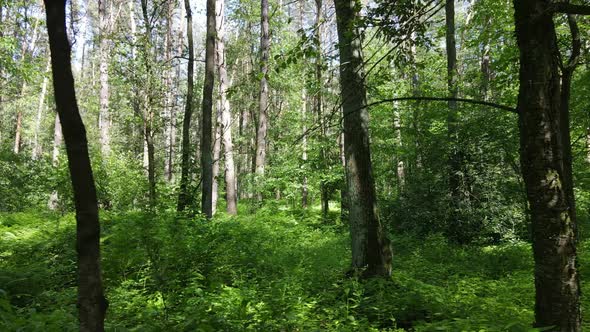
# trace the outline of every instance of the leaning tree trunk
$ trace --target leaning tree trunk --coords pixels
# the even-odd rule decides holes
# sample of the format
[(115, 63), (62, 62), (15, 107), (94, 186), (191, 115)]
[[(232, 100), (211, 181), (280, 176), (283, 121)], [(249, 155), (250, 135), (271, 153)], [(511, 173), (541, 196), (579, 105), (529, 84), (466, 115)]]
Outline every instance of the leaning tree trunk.
[(349, 217), (352, 242), (352, 268), (362, 270), (365, 277), (376, 275), (385, 276), (391, 275), (391, 263), (392, 255), (390, 245), (378, 216), (376, 202), (376, 195), (372, 169), (368, 127), (368, 112), (366, 108), (366, 93), (365, 89), (360, 31), (355, 25), (359, 18), (360, 0), (335, 0), (340, 59), (340, 80), (344, 122), (344, 143), (348, 189)]
[(186, 208), (190, 200), (188, 191), (190, 163), (190, 135), (191, 119), (193, 111), (194, 73), (194, 49), (192, 23), (192, 11), (190, 5), (190, 0), (184, 0), (184, 4), (186, 13), (187, 35), (188, 43), (188, 55), (189, 53), (187, 76), (187, 91), (184, 114), (182, 138), (181, 155), (182, 159), (181, 164), (181, 176), (177, 211), (180, 212)]
[(104, 320), (107, 304), (103, 292), (100, 263), (100, 230), (97, 197), (88, 150), (85, 128), (80, 116), (76, 100), (70, 57), (70, 47), (66, 32), (65, 10), (66, 0), (45, 0), (48, 33), (50, 45), (54, 91), (57, 109), (62, 125), (71, 177), (76, 213), (77, 228), (76, 245), (78, 256), (78, 307), (80, 331), (104, 331)]
[[(267, 141), (268, 113), (268, 65), (270, 49), (269, 21), (268, 12), (268, 0), (261, 0), (261, 27), (260, 50), (260, 80), (259, 103), (259, 108), (256, 139), (255, 168), (256, 176), (260, 182), (265, 173)], [(262, 192), (262, 188), (257, 188), (257, 199), (260, 203), (263, 197)]]
[(215, 0), (207, 0), (206, 10), (207, 22), (207, 28), (205, 54), (205, 76), (203, 88), (203, 93), (201, 131), (201, 150), (202, 190), (201, 205), (202, 211), (208, 218), (212, 218), (212, 197), (213, 175), (212, 140), (212, 115), (215, 61)]
[(564, 161), (564, 136), (560, 104), (560, 86), (558, 69), (557, 40), (551, 10), (551, 0), (514, 0), (516, 33), (520, 54), (520, 82), (518, 105), (521, 148), (521, 165), (531, 214), (533, 238), (533, 250), (535, 262), (535, 326), (540, 327), (554, 326), (553, 331), (581, 331), (581, 326), (579, 277), (577, 271), (576, 242), (574, 204), (573, 198), (567, 194), (566, 182), (570, 175)]
[(225, 5), (224, 0), (217, 0), (216, 3), (217, 28), (216, 53), (219, 82), (219, 101), (221, 116), (221, 120), (219, 124), (221, 127), (221, 133), (225, 170), (225, 179), (226, 199), (227, 205), (226, 209), (227, 213), (233, 215), (237, 214), (237, 185), (234, 161), (231, 119), (230, 104), (227, 95), (227, 90), (229, 85), (227, 71), (224, 43), (225, 24), (224, 23), (224, 11)]

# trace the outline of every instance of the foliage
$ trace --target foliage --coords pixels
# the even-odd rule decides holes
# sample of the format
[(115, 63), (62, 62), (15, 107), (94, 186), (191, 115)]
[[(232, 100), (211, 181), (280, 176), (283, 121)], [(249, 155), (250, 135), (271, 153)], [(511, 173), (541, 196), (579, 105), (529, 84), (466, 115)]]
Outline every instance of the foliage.
[[(349, 263), (348, 235), (344, 228), (323, 224), (316, 213), (307, 214), (278, 205), (262, 207), (253, 214), (241, 217), (221, 216), (209, 222), (199, 218), (176, 218), (169, 214), (151, 215), (140, 213), (103, 213), (103, 267), (106, 291), (110, 303), (106, 330), (157, 331), (246, 331), (250, 330), (281, 331), (288, 330), (365, 331), (531, 331), (533, 298), (532, 261), (529, 245), (519, 242), (501, 245), (458, 247), (439, 235), (422, 238), (403, 236), (393, 236), (395, 271), (391, 279), (373, 279), (364, 281), (344, 276)], [(63, 217), (50, 214), (6, 213), (0, 215), (0, 279), (3, 285), (0, 291), (0, 330), (39, 331), (76, 331), (74, 221), (70, 214)], [(589, 266), (588, 242), (581, 245), (581, 267)], [(589, 302), (583, 297), (583, 307)]]

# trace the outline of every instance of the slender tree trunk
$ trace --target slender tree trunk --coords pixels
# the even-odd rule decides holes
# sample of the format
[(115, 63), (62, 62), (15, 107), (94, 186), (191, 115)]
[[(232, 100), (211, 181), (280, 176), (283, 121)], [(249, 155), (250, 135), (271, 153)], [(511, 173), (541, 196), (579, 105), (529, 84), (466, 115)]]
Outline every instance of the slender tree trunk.
[(577, 270), (576, 241), (574, 202), (567, 192), (567, 180), (571, 175), (564, 161), (564, 142), (563, 135), (567, 135), (564, 128), (560, 97), (560, 86), (558, 68), (557, 41), (551, 8), (552, 2), (548, 0), (514, 0), (516, 33), (520, 54), (520, 84), (518, 100), (519, 123), (521, 143), (521, 166), (531, 213), (533, 237), (533, 251), (535, 262), (535, 327), (555, 326), (550, 331), (581, 331), (580, 295), (579, 278)]
[(39, 142), (39, 135), (42, 117), (43, 115), (43, 111), (45, 107), (45, 101), (47, 90), (48, 79), (48, 75), (50, 68), (50, 59), (49, 57), (46, 65), (45, 74), (41, 87), (41, 91), (38, 104), (36, 120), (35, 125), (33, 145), (32, 158), (37, 159), (41, 153), (41, 145)]
[(341, 94), (344, 116), (344, 143), (350, 212), (349, 219), (352, 242), (352, 269), (363, 269), (363, 276), (387, 276), (391, 274), (391, 247), (377, 213), (376, 195), (372, 169), (368, 127), (368, 112), (366, 108), (366, 93), (364, 81), (361, 34), (356, 24), (359, 18), (360, 1), (340, 0), (335, 0), (340, 60), (340, 78)]
[[(255, 170), (259, 183), (263, 180), (266, 163), (267, 137), (268, 117), (268, 64), (270, 49), (269, 20), (268, 13), (268, 0), (261, 0), (261, 27), (260, 50), (260, 78), (259, 109), (256, 139)], [(260, 203), (263, 199), (262, 188), (257, 188), (257, 199)]]
[[(173, 95), (174, 91), (172, 74), (173, 68), (171, 65), (166, 68), (165, 79), (165, 112), (168, 123), (166, 124), (165, 131), (165, 147), (166, 151), (165, 156), (164, 175), (166, 181), (170, 182), (173, 178), (174, 141), (173, 136), (175, 129), (175, 116), (173, 101)], [(174, 2), (170, 0), (167, 5), (167, 13), (166, 18), (167, 24), (166, 29), (165, 52), (165, 57), (166, 61), (172, 61), (171, 57), (173, 42), (172, 37), (173, 27), (172, 25)]]
[[(16, 154), (20, 153), (20, 149), (22, 138), (22, 133), (23, 111), (26, 107), (21, 99), (19, 102), (19, 106), (17, 114), (14, 145), (13, 152)], [(31, 56), (34, 53), (36, 45), (38, 29), (39, 19), (36, 19), (33, 28), (31, 43), (29, 44), (25, 41), (23, 44), (21, 55), (21, 60), (24, 64), (27, 60), (27, 56), (30, 52)], [(22, 99), (26, 96), (27, 85), (26, 81), (23, 81), (20, 93), (20, 98)]]
[(208, 218), (212, 218), (212, 197), (213, 175), (212, 140), (212, 119), (213, 97), (215, 62), (215, 40), (216, 36), (215, 15), (215, 0), (207, 0), (206, 10), (207, 22), (207, 29), (205, 53), (205, 76), (203, 90), (201, 137), (201, 148), (202, 192), (201, 203), (202, 211)]
[(78, 312), (81, 331), (104, 331), (104, 321), (107, 305), (103, 292), (100, 263), (100, 230), (97, 197), (88, 150), (85, 128), (79, 113), (75, 95), (74, 84), (70, 60), (70, 46), (66, 35), (65, 0), (45, 0), (48, 33), (50, 46), (55, 99), (58, 113), (61, 121), (67, 152), (75, 203), (77, 227), (76, 245), (78, 256)]
[(405, 184), (405, 165), (403, 159), (399, 155), (399, 153), (403, 148), (401, 129), (402, 122), (401, 121), (401, 114), (398, 103), (394, 103), (393, 116), (394, 137), (395, 151), (397, 152), (394, 159), (396, 172), (397, 184), (397, 188), (398, 194), (401, 194), (404, 188)]
[[(308, 153), (307, 120), (307, 92), (306, 85), (307, 85), (305, 72), (303, 72), (303, 87), (301, 91), (301, 101), (302, 105), (301, 108), (302, 130), (302, 160), (303, 168), (302, 191), (302, 198), (301, 203), (303, 208), (306, 209), (308, 206), (308, 186), (307, 169)], [(304, 12), (305, 0), (299, 0), (299, 29), (304, 29)], [(307, 60), (304, 55), (303, 59), (304, 63), (304, 67), (307, 67)]]
[(212, 176), (213, 180), (212, 187), (212, 215), (216, 214), (217, 208), (217, 204), (219, 193), (219, 180), (220, 166), (221, 144), (221, 121), (220, 106), (220, 102), (218, 99), (216, 114), (216, 118), (215, 133), (213, 147), (213, 163)]
[[(462, 223), (460, 210), (461, 194), (461, 158), (459, 148), (458, 125), (457, 102), (451, 99), (448, 103), (447, 127), (450, 147), (449, 158), (449, 180), (450, 202), (449, 235), (453, 238), (460, 242), (466, 241), (462, 235)], [(458, 93), (457, 84), (457, 61), (455, 31), (455, 11), (454, 0), (446, 0), (445, 12), (446, 14), (446, 41), (447, 63), (447, 80), (449, 95), (450, 98), (457, 98)]]
[(110, 54), (109, 43), (107, 37), (109, 33), (110, 19), (110, 13), (107, 12), (107, 0), (98, 0), (99, 22), (99, 80), (100, 84), (99, 103), (99, 121), (100, 145), (103, 156), (108, 156), (110, 152), (110, 125), (109, 102), (109, 60)]
[[(315, 61), (315, 77), (317, 88), (314, 98), (314, 104), (315, 111), (318, 117), (320, 132), (320, 142), (321, 146), (320, 153), (320, 159), (324, 170), (328, 170), (328, 158), (325, 145), (326, 143), (327, 131), (323, 113), (323, 68), (322, 49), (321, 45), (322, 41), (322, 0), (315, 0), (316, 9), (315, 24), (315, 37), (314, 44), (317, 54)], [(326, 222), (329, 210), (329, 195), (330, 197), (329, 187), (327, 182), (324, 178), (320, 185), (322, 219)]]
[(187, 76), (187, 94), (186, 98), (183, 123), (182, 142), (181, 152), (182, 156), (181, 167), (181, 176), (180, 187), (177, 211), (181, 212), (189, 205), (190, 197), (189, 199), (188, 187), (190, 176), (189, 170), (190, 170), (190, 126), (193, 110), (194, 74), (194, 50), (193, 35), (192, 12), (190, 5), (190, 0), (184, 0), (186, 15), (187, 28), (188, 50), (189, 54)]
[[(58, 114), (56, 114), (54, 124), (54, 134), (52, 156), (52, 165), (54, 168), (58, 166), (59, 151), (63, 141), (61, 125)], [(59, 200), (58, 194), (57, 190), (53, 190), (48, 201), (47, 205), (49, 209), (53, 211), (57, 209)]]
[(308, 206), (308, 190), (307, 165), (308, 158), (307, 125), (306, 126), (307, 118), (307, 101), (306, 90), (305, 87), (302, 91), (301, 101), (302, 99), (301, 116), (303, 125), (302, 128), (302, 157), (303, 169), (302, 192), (302, 206), (305, 210)]
[(224, 19), (224, 11), (225, 5), (224, 0), (216, 0), (217, 31), (216, 50), (217, 66), (219, 81), (219, 101), (221, 117), (220, 122), (225, 170), (225, 183), (227, 207), (226, 206), (227, 213), (234, 215), (237, 214), (237, 184), (233, 150), (231, 113), (229, 101), (227, 97), (227, 92), (229, 84), (228, 80), (224, 42), (225, 28)]
[(149, 189), (149, 206), (151, 212), (155, 209), (157, 196), (156, 189), (155, 156), (154, 137), (153, 126), (154, 120), (153, 103), (153, 90), (155, 90), (153, 79), (154, 74), (151, 62), (152, 42), (151, 31), (152, 29), (148, 12), (148, 4), (147, 0), (142, 0), (141, 2), (144, 27), (143, 50), (143, 58), (146, 76), (142, 99), (143, 105), (143, 113), (142, 117), (144, 124), (145, 145), (144, 150), (144, 163), (145, 161), (145, 155), (147, 152), (147, 166)]

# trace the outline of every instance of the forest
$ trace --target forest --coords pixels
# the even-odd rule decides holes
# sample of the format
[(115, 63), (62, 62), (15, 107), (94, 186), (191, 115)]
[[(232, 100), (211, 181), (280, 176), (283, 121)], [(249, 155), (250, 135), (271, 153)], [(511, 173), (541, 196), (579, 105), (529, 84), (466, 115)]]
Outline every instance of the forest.
[(590, 319), (581, 319), (590, 308), (590, 175), (590, 3), (585, 0), (101, 0), (0, 0), (0, 331), (536, 331), (575, 332), (590, 330)]

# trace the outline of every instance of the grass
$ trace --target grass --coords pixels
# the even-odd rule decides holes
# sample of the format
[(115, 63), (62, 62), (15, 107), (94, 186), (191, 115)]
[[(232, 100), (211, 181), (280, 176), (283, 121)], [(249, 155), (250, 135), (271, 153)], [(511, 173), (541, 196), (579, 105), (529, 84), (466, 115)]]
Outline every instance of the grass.
[[(105, 328), (110, 331), (467, 331), (532, 331), (534, 294), (532, 273), (533, 265), (529, 245), (520, 243), (483, 247), (455, 247), (439, 235), (421, 239), (405, 236), (393, 236), (394, 256), (394, 273), (391, 279), (356, 280), (343, 276), (349, 265), (349, 241), (346, 226), (323, 225), (317, 212), (295, 211), (275, 207), (263, 207), (252, 214), (242, 213), (240, 217), (219, 216), (209, 223), (198, 218), (177, 220), (171, 215), (150, 216), (140, 213), (102, 213), (103, 276), (109, 305)], [(41, 213), (0, 214), (0, 331), (76, 331), (76, 278), (73, 216), (60, 217)], [(588, 275), (590, 241), (580, 244), (581, 275)], [(583, 308), (590, 308), (590, 303), (583, 297)], [(583, 290), (588, 290), (588, 283), (583, 282)]]

